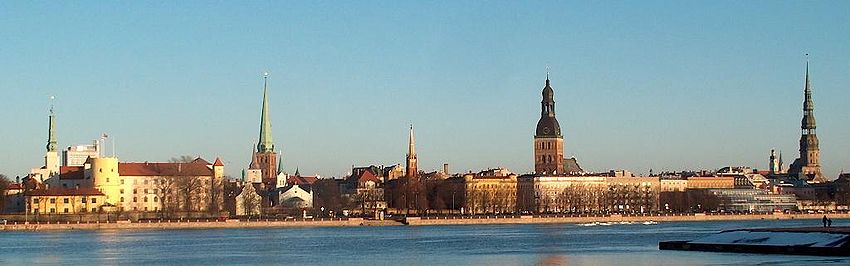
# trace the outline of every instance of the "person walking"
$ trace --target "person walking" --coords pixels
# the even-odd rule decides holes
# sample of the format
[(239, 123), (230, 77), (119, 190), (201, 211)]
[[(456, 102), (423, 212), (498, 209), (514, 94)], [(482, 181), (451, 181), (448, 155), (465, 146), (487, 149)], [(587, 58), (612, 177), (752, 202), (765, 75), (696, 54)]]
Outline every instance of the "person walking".
[(827, 227), (828, 219), (825, 214), (822, 219), (824, 229), (825, 228)]
[(827, 227), (830, 227), (831, 228), (832, 221), (831, 218), (828, 218), (827, 221)]

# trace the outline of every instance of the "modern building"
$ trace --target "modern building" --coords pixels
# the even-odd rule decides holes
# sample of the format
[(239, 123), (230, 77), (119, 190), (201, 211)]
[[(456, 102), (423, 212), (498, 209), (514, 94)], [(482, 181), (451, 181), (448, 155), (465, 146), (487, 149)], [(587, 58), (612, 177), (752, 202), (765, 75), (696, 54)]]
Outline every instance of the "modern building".
[(560, 126), (555, 116), (555, 110), (554, 91), (550, 84), (548, 72), (542, 93), (541, 110), (541, 116), (537, 124), (534, 139), (534, 151), (535, 173), (542, 175), (561, 175), (565, 174), (564, 159), (564, 141)]
[(62, 166), (81, 166), (85, 163), (88, 158), (98, 158), (100, 155), (100, 143), (96, 140), (93, 144), (83, 145), (77, 145), (69, 146), (63, 151), (62, 156)]

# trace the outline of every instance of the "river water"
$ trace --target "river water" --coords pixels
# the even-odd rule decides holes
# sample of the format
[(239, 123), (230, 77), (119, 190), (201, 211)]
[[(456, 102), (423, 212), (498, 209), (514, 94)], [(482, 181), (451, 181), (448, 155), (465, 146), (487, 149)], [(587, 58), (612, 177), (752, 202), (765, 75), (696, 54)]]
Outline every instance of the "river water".
[[(34, 232), (0, 232), (0, 265), (129, 265), (432, 265), (822, 265), (850, 265), (850, 258), (718, 253), (658, 250), (658, 242), (664, 240), (688, 240), (726, 229), (764, 227), (818, 226), (819, 220), (788, 220), (782, 221), (675, 222), (652, 224), (577, 225), (571, 224), (487, 225), (429, 226), (414, 227), (402, 226), (380, 227), (166, 230), (121, 230)], [(850, 220), (836, 220), (833, 226), (850, 226)]]

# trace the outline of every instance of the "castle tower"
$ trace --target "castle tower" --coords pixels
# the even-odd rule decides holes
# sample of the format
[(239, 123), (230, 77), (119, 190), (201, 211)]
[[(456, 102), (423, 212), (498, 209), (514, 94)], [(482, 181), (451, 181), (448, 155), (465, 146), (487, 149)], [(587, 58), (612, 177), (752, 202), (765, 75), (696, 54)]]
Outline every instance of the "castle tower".
[(541, 110), (541, 116), (537, 124), (536, 131), (534, 138), (534, 149), (535, 173), (543, 175), (555, 175), (564, 173), (563, 154), (564, 154), (563, 143), (563, 138), (559, 124), (555, 116), (555, 110), (554, 91), (550, 84), (548, 73), (542, 93)]
[(804, 89), (803, 116), (801, 123), (801, 137), (799, 143), (799, 148), (800, 156), (790, 167), (789, 172), (802, 176), (806, 181), (814, 183), (820, 183), (826, 181), (821, 172), (819, 160), (819, 142), (816, 133), (816, 122), (814, 114), (814, 107), (812, 95), (812, 91), (810, 83), (808, 61), (806, 67), (806, 72)]
[(263, 98), (261, 115), (259, 141), (256, 148), (257, 148), (252, 157), (252, 169), (255, 163), (256, 167), (261, 170), (262, 182), (269, 186), (274, 186), (276, 183), (277, 167), (277, 154), (274, 149), (274, 145), (272, 135), (271, 122), (269, 112), (269, 105), (267, 85), (268, 83), (268, 73), (264, 73)]
[(413, 130), (413, 126), (410, 124), (409, 133), (409, 144), (408, 151), (406, 159), (406, 177), (414, 177), (418, 176), (418, 165), (417, 156), (415, 152), (415, 142)]

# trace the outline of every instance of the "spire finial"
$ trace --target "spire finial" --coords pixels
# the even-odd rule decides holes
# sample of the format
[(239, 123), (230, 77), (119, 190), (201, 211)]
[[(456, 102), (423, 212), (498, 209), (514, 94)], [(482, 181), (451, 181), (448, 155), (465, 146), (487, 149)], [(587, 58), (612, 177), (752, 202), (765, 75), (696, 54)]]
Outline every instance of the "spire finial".
[(546, 70), (546, 79), (548, 82), (549, 78), (550, 70), (550, 67), (547, 63)]

